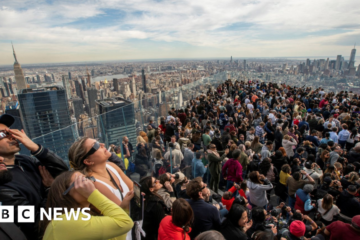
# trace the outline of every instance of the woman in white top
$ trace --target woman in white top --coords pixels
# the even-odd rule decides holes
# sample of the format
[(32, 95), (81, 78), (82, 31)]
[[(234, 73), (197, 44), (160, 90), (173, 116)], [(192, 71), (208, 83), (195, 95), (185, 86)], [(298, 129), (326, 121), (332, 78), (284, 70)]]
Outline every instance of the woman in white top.
[(336, 216), (340, 214), (340, 210), (337, 206), (333, 204), (333, 196), (330, 194), (326, 194), (323, 198), (318, 200), (318, 211), (321, 215), (321, 219), (320, 219), (325, 225), (329, 225), (330, 223), (334, 221), (334, 216)]
[[(124, 197), (131, 199), (134, 195), (133, 188), (133, 183), (118, 166), (108, 160), (111, 155), (111, 153), (106, 149), (105, 144), (97, 142), (95, 139), (84, 137), (73, 143), (69, 150), (69, 160), (74, 169), (85, 172), (87, 176), (91, 176), (95, 177), (96, 181), (94, 184), (97, 189), (104, 195), (122, 208), (129, 214), (129, 201), (123, 201)], [(131, 239), (131, 231), (126, 235), (124, 235), (122, 239)]]
[(293, 157), (294, 155), (293, 145), (294, 146), (298, 145), (297, 144), (297, 143), (293, 138), (286, 134), (286, 136), (285, 134), (282, 141), (282, 145), (284, 148), (288, 157)]

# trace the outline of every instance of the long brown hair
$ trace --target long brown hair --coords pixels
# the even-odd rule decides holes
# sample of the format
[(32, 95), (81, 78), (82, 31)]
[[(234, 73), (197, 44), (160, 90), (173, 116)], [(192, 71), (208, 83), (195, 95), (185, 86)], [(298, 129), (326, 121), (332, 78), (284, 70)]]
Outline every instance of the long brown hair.
[(321, 154), (321, 156), (320, 157), (323, 162), (324, 162), (328, 159), (325, 159), (325, 155), (329, 154), (329, 151), (328, 150), (324, 150)]
[(322, 203), (322, 208), (325, 210), (329, 210), (333, 205), (333, 198), (330, 194), (326, 194), (323, 198)]
[(192, 208), (188, 202), (184, 199), (183, 198), (179, 198), (173, 203), (172, 208), (172, 223), (176, 226), (181, 227), (184, 231), (184, 239), (186, 239), (186, 232), (189, 232), (189, 229), (192, 223), (194, 218), (194, 214)]
[[(76, 208), (80, 207), (80, 206), (70, 194), (63, 195), (63, 192), (65, 192), (67, 188), (71, 185), (71, 179), (73, 175), (76, 171), (66, 171), (57, 176), (52, 184), (47, 197), (46, 208), (49, 212), (52, 209), (57, 208), (55, 207), (61, 208), (61, 213), (64, 214), (65, 210), (64, 211), (65, 207), (69, 212), (71, 208)], [(45, 218), (40, 224), (41, 233), (43, 234), (45, 231), (50, 221)]]
[(255, 136), (254, 139), (251, 144), (251, 145), (252, 150), (255, 146), (255, 145), (259, 143), (259, 136)]
[(82, 159), (86, 154), (87, 152), (85, 147), (83, 146), (86, 140), (90, 138), (87, 137), (82, 137), (73, 143), (69, 149), (68, 155), (69, 163), (70, 161), (70, 166), (75, 170), (85, 171), (87, 167), (82, 160)]

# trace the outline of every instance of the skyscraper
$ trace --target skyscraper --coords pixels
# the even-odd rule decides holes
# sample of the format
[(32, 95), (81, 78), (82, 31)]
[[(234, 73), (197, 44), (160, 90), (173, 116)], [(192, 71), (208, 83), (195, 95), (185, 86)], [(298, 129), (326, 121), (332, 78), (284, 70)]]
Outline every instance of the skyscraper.
[(72, 78), (70, 70), (68, 73), (69, 80), (73, 79)]
[(89, 115), (92, 116), (93, 116), (92, 111), (95, 111), (95, 106), (96, 106), (95, 102), (97, 99), (97, 89), (93, 87), (89, 88), (88, 87), (87, 91), (89, 106)]
[(12, 44), (14, 59), (15, 59), (14, 66), (15, 80), (17, 85), (17, 89), (19, 90), (22, 89), (26, 89), (26, 84), (24, 74), (20, 64), (18, 62), (15, 51), (13, 46)]
[(113, 80), (113, 84), (114, 90), (115, 91), (118, 93), (119, 93), (119, 84), (118, 79), (114, 78)]
[(74, 80), (74, 82), (76, 94), (78, 97), (82, 98), (81, 89), (82, 91), (81, 86), (81, 82), (80, 84), (78, 80)]
[(230, 62), (231, 64), (233, 61), (233, 59), (231, 55)]
[(72, 97), (71, 93), (71, 89), (68, 75), (62, 75), (62, 79), (63, 85), (66, 91), (67, 99), (71, 99)]
[(134, 78), (134, 76), (131, 81), (131, 91), (136, 98), (136, 82)]
[(335, 70), (339, 71), (341, 66), (341, 60), (342, 56), (341, 55), (337, 55), (337, 57), (335, 65)]
[(87, 87), (91, 87), (91, 76), (87, 68)]
[(78, 118), (81, 116), (79, 115), (84, 113), (83, 100), (80, 98), (74, 98), (72, 99), (73, 105), (74, 115), (76, 119), (80, 119)]
[(245, 59), (243, 62), (244, 67), (243, 65), (245, 71), (247, 68), (247, 63)]
[(349, 64), (349, 69), (351, 68), (355, 68), (355, 59), (356, 51), (355, 46), (354, 44), (354, 49), (351, 50), (351, 52)]
[(120, 145), (122, 141), (122, 137), (127, 136), (130, 142), (135, 146), (136, 142), (136, 131), (135, 120), (134, 103), (131, 102), (119, 97), (118, 97), (108, 99), (100, 100), (96, 100), (96, 112), (99, 116), (98, 124), (99, 134), (102, 138), (101, 141), (105, 143), (107, 147), (111, 144)]
[(67, 161), (68, 149), (75, 140), (75, 135), (72, 128), (70, 127), (71, 121), (68, 106), (68, 102), (66, 96), (66, 92), (64, 88), (57, 86), (52, 86), (48, 87), (23, 89), (19, 92), (18, 96), (20, 107), (20, 112), (23, 125), (26, 133), (33, 141), (53, 151), (63, 159)]
[(147, 92), (146, 79), (145, 72), (143, 68), (142, 71), (142, 80), (143, 90), (145, 94)]

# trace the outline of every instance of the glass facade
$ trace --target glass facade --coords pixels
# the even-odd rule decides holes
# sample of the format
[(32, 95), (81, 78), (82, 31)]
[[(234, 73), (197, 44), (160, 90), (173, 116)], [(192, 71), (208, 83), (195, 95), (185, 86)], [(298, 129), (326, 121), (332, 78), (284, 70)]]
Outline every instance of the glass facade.
[(18, 96), (20, 107), (20, 112), (24, 129), (29, 137), (35, 142), (53, 151), (66, 161), (68, 160), (68, 149), (75, 140), (76, 135), (73, 131), (73, 128), (69, 127), (72, 123), (70, 117), (66, 92), (63, 88), (55, 86), (57, 87), (48, 87), (36, 89), (26, 89), (21, 91)]

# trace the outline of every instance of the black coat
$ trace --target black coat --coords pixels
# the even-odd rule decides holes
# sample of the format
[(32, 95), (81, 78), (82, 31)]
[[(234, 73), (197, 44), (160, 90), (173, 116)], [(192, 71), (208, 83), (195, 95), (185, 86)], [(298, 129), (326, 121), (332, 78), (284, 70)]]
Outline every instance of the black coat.
[(353, 195), (349, 194), (347, 190), (346, 190), (342, 192), (337, 200), (336, 204), (344, 215), (351, 218), (357, 215), (360, 215), (360, 203)]
[(150, 195), (152, 196), (146, 196), (145, 199), (143, 224), (142, 228), (146, 233), (146, 237), (141, 237), (142, 240), (157, 240), (158, 238), (158, 231), (161, 220), (165, 217), (166, 214), (170, 214), (170, 212), (167, 208), (164, 202), (160, 198), (155, 195)]
[(40, 165), (45, 166), (52, 176), (54, 178), (63, 172), (68, 170), (66, 163), (58, 156), (53, 152), (39, 145), (40, 149), (31, 156), (23, 155), (15, 155), (15, 165), (11, 167), (8, 165), (8, 171), (12, 172), (13, 180), (0, 186), (0, 199), (3, 205), (10, 205), (14, 206), (15, 224), (21, 229), (28, 239), (37, 239), (38, 223), (17, 223), (17, 210), (19, 205), (31, 205), (35, 206), (35, 221), (39, 219), (40, 207), (45, 207), (48, 190), (42, 183), (42, 178), (38, 169)]
[(355, 151), (356, 150), (351, 149), (347, 156), (347, 158), (349, 163), (360, 162), (360, 153)]
[(221, 228), (221, 230), (220, 231), (226, 240), (232, 240), (234, 239), (239, 240), (247, 240), (247, 236), (238, 226), (234, 226), (230, 221), (231, 220), (227, 219), (222, 223)]

